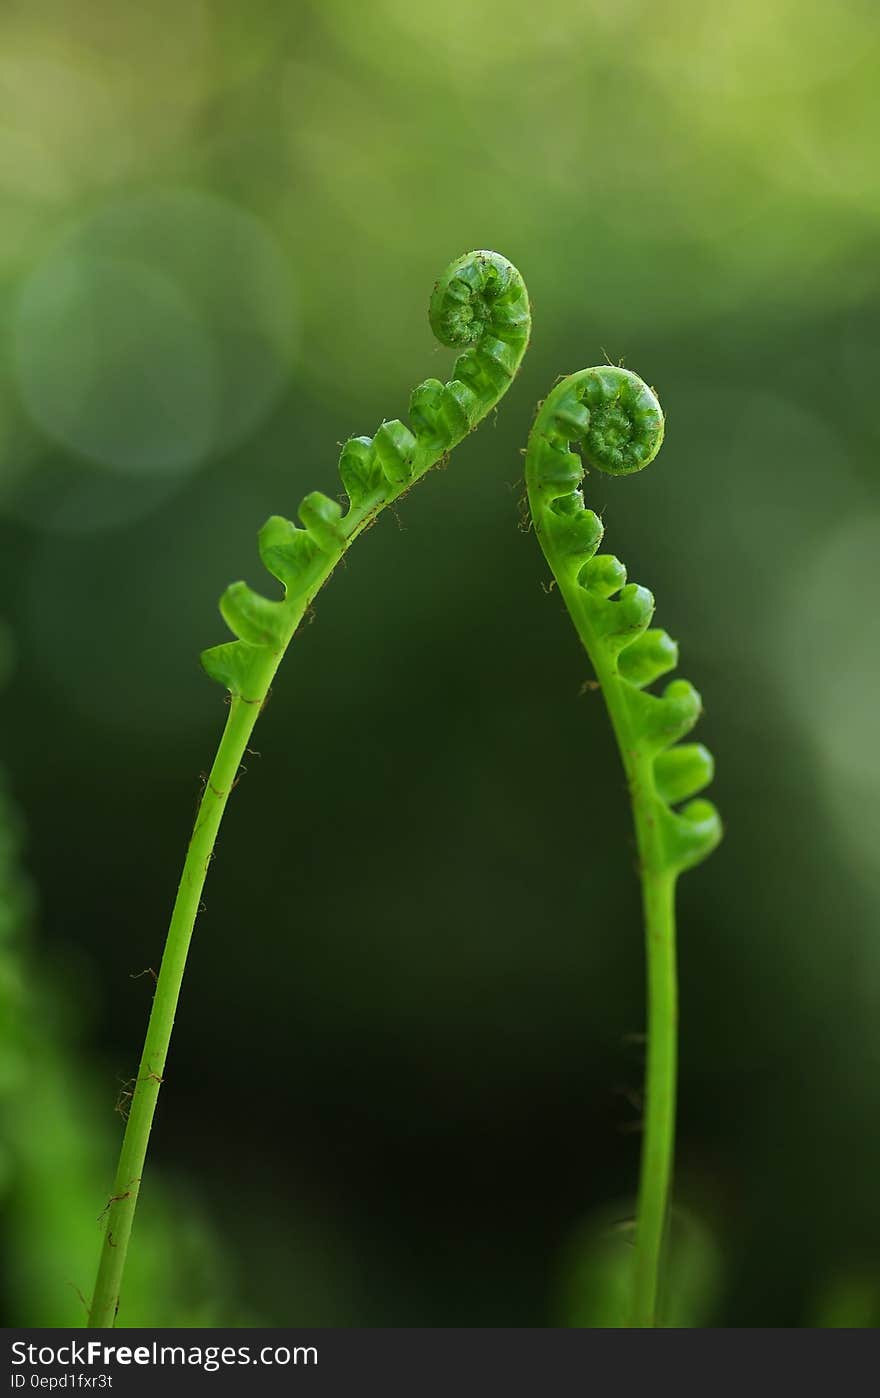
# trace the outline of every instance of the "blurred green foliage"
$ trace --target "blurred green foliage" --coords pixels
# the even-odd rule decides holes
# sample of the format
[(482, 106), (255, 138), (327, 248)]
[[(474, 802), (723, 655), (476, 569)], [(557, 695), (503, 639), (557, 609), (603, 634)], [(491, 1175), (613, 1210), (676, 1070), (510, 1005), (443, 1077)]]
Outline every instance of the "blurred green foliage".
[[(624, 1201), (589, 1220), (573, 1234), (561, 1257), (559, 1291), (556, 1313), (556, 1323), (589, 1328), (626, 1328), (631, 1315), (632, 1276), (635, 1230), (631, 1201)], [(692, 1328), (711, 1323), (716, 1311), (723, 1272), (723, 1259), (710, 1229), (691, 1213), (675, 1209), (668, 1238), (661, 1299), (658, 1312), (659, 1324), (665, 1328)]]
[[(196, 664), (200, 649), (225, 637), (215, 598), (233, 576), (258, 577), (253, 533), (265, 517), (334, 482), (336, 443), (403, 412), (412, 384), (447, 367), (421, 309), (447, 261), (471, 246), (497, 247), (523, 270), (536, 308), (533, 348), (501, 414), (408, 502), (404, 529), (385, 520), (332, 583), (279, 680), (212, 868), (159, 1114), (152, 1175), (179, 1180), (166, 1204), (180, 1232), (196, 1199), (234, 1276), (218, 1318), (242, 1306), (273, 1324), (553, 1324), (559, 1263), (583, 1223), (632, 1188), (638, 1158), (627, 1097), (639, 1087), (642, 955), (628, 816), (607, 724), (580, 655), (520, 522), (521, 456), (535, 402), (556, 373), (620, 358), (657, 387), (669, 424), (662, 458), (638, 480), (587, 482), (634, 580), (649, 579), (708, 709), (701, 731), (716, 754), (726, 845), (683, 889), (679, 1198), (708, 1221), (724, 1262), (714, 1324), (815, 1324), (836, 1277), (875, 1275), (880, 1261), (878, 834), (878, 420), (870, 389), (880, 319), (877, 65), (880, 15), (870, 0), (623, 3), (464, 4), (158, 0), (145, 9), (94, 0), (8, 0), (0, 17), (0, 602), (19, 656), (2, 708), (2, 754), (27, 822), (41, 912), (35, 964), (60, 968), (30, 1015), (38, 1100), (19, 1146), (34, 1191), (64, 1161), (52, 1208), (80, 1266), (43, 1244), (8, 1250), (3, 1286), (14, 1319), (73, 1318), (47, 1300), (90, 1274), (89, 1236), (113, 1175), (116, 1094), (136, 1063), (156, 963), (199, 785), (225, 711)], [(551, 808), (584, 832), (577, 858), (560, 850)], [(7, 1236), (28, 1237), (27, 1198), (8, 1193)], [(91, 1106), (66, 1117), (72, 1083), (88, 1079)], [(265, 925), (248, 921), (254, 885), (264, 889)], [(602, 803), (585, 786), (586, 752), (602, 780)]]
[[(105, 1085), (83, 1051), (77, 1024), (77, 976), (63, 978), (35, 954), (32, 937), (36, 898), (23, 866), (24, 831), (12, 796), (0, 772), (0, 1110), (3, 1126), (0, 1142), (0, 1220), (4, 1247), (4, 1318), (10, 1325), (84, 1325), (88, 1294), (100, 1244), (94, 1189), (113, 1144), (112, 1124), (102, 1107)], [(157, 1181), (140, 1227), (138, 1252), (127, 1278), (126, 1313), (131, 1324), (204, 1325), (235, 1322), (238, 1311), (223, 1255), (198, 1203), (185, 1183), (170, 1190)], [(128, 1084), (120, 1084), (115, 1110), (123, 1116), (129, 1096)]]

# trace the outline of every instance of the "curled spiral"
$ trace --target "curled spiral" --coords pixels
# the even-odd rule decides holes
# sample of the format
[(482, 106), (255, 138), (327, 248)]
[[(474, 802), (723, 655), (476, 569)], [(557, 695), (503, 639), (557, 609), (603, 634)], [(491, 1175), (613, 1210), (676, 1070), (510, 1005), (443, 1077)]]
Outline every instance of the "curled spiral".
[(613, 365), (594, 369), (583, 381), (582, 406), (589, 411), (589, 421), (582, 440), (582, 455), (587, 464), (610, 474), (628, 474), (641, 470), (654, 459), (662, 443), (664, 432), (664, 417), (655, 393), (635, 374)]
[(428, 312), (432, 329), (442, 344), (464, 350), (454, 362), (451, 381), (428, 379), (412, 390), (408, 425), (400, 420), (383, 421), (373, 437), (355, 436), (343, 444), (338, 469), (349, 507), (317, 491), (306, 496), (298, 508), (299, 526), (280, 516), (271, 517), (259, 533), (261, 562), (284, 587), (284, 600), (268, 600), (242, 582), (233, 583), (221, 596), (220, 612), (237, 639), (202, 652), (205, 671), (241, 698), (256, 698), (263, 687), (256, 679), (282, 655), (307, 606), (356, 536), (388, 505), (438, 462), (479, 423), (505, 393), (517, 371), (528, 344), (531, 322), (527, 291), (521, 275), (511, 263), (495, 252), (476, 250), (453, 261), (435, 287)]
[(682, 871), (706, 857), (721, 840), (721, 821), (712, 803), (694, 797), (712, 781), (714, 766), (710, 752), (700, 744), (680, 744), (701, 716), (702, 704), (697, 690), (686, 680), (673, 680), (658, 696), (647, 688), (678, 665), (678, 646), (665, 631), (651, 627), (655, 601), (649, 589), (627, 582), (626, 568), (614, 555), (597, 553), (605, 530), (597, 515), (586, 507), (581, 488), (585, 464), (613, 474), (629, 474), (642, 469), (657, 455), (664, 436), (664, 417), (655, 393), (633, 373), (613, 366), (600, 366), (576, 372), (559, 383), (539, 408), (527, 451), (526, 480), (536, 532), (610, 703), (626, 730), (620, 745), (629, 766), (637, 753), (650, 769), (652, 816), (661, 829), (667, 866)]

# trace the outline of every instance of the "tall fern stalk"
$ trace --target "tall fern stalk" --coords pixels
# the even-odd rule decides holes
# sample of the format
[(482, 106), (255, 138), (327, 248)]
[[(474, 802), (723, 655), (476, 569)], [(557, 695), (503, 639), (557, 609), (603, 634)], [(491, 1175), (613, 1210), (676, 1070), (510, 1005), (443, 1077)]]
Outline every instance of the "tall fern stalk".
[(297, 511), (302, 528), (281, 517), (271, 517), (259, 534), (259, 552), (265, 567), (284, 587), (282, 600), (267, 600), (240, 581), (230, 586), (220, 600), (221, 615), (237, 639), (202, 653), (206, 673), (227, 687), (231, 696), (227, 722), (200, 804), (170, 924), (111, 1199), (105, 1212), (106, 1227), (89, 1319), (91, 1327), (114, 1326), (126, 1258), (157, 1099), (162, 1080), (190, 942), (217, 833), (252, 732), (280, 662), (308, 607), (357, 536), (472, 430), (506, 392), (526, 350), (530, 331), (530, 311), (524, 283), (516, 269), (500, 255), (482, 250), (454, 261), (435, 288), (429, 311), (433, 331), (444, 346), (464, 348), (454, 364), (451, 382), (430, 379), (415, 388), (410, 401), (410, 427), (397, 420), (383, 422), (373, 438), (355, 437), (344, 445), (338, 467), (349, 504), (345, 513), (337, 501), (316, 492), (305, 497)]
[(637, 376), (617, 367), (603, 366), (576, 372), (557, 385), (539, 409), (526, 452), (526, 482), (534, 529), (602, 691), (627, 777), (636, 837), (643, 898), (647, 968), (648, 1037), (644, 1132), (636, 1226), (629, 1325), (640, 1328), (658, 1325), (658, 1299), (673, 1172), (677, 1039), (675, 891), (678, 875), (707, 856), (722, 836), (719, 816), (709, 801), (691, 799), (713, 779), (713, 758), (702, 745), (678, 743), (695, 725), (701, 711), (701, 697), (687, 681), (677, 679), (656, 696), (647, 687), (678, 664), (678, 646), (663, 630), (649, 628), (655, 602), (649, 590), (626, 582), (626, 569), (616, 557), (597, 553), (604, 527), (583, 500), (584, 465), (617, 475), (637, 472), (653, 460), (663, 440), (664, 418), (655, 395)]

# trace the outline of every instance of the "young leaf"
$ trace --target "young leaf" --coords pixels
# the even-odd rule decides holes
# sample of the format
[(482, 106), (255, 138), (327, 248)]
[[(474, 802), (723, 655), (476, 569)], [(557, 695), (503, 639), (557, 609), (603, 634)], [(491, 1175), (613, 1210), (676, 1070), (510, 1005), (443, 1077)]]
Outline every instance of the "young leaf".
[(616, 475), (638, 473), (654, 459), (664, 438), (664, 418), (656, 395), (639, 377), (621, 368), (607, 365), (575, 372), (557, 385), (538, 410), (526, 453), (526, 481), (534, 529), (602, 690), (620, 752), (630, 792), (642, 883), (648, 965), (649, 1027), (645, 1131), (630, 1313), (633, 1326), (656, 1324), (658, 1285), (671, 1179), (676, 1073), (675, 883), (678, 875), (710, 854), (721, 838), (721, 823), (715, 808), (706, 800), (692, 800), (680, 810), (674, 807), (707, 786), (713, 774), (712, 756), (699, 744), (676, 746), (697, 722), (702, 709), (700, 694), (685, 680), (673, 680), (658, 696), (648, 686), (677, 665), (678, 647), (662, 629), (648, 629), (654, 613), (654, 596), (645, 588), (626, 583), (626, 570), (616, 557), (596, 553), (604, 532), (595, 514), (586, 508), (581, 488), (585, 466)]
[(202, 796), (172, 916), (110, 1204), (89, 1322), (92, 1327), (113, 1326), (154, 1112), (162, 1079), (191, 937), (219, 825), (259, 712), (284, 652), (310, 604), (358, 535), (386, 508), (436, 464), (493, 408), (512, 382), (526, 348), (530, 331), (530, 310), (525, 286), (518, 271), (498, 253), (478, 250), (453, 262), (434, 289), (429, 314), (434, 333), (444, 345), (462, 349), (447, 385), (431, 378), (417, 388), (411, 398), (412, 426), (397, 420), (383, 421), (373, 437), (354, 437), (343, 446), (338, 469), (348, 496), (348, 510), (320, 491), (305, 496), (297, 512), (302, 528), (277, 515), (270, 518), (259, 533), (259, 552), (266, 569), (284, 586), (282, 599), (265, 599), (244, 582), (232, 583), (220, 601), (222, 615), (236, 639), (208, 649), (201, 658), (206, 672), (228, 688), (232, 697), (226, 726)]

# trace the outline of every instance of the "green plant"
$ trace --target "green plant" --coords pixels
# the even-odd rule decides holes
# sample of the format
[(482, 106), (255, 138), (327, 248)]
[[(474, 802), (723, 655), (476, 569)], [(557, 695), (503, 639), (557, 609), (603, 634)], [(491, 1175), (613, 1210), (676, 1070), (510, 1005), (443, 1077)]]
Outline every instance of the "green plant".
[(111, 1199), (89, 1320), (94, 1328), (114, 1325), (127, 1251), (153, 1119), (193, 928), (219, 825), (253, 729), (280, 661), (310, 604), (357, 536), (469, 433), (503, 396), (520, 364), (530, 333), (530, 311), (524, 283), (515, 268), (500, 255), (484, 251), (467, 254), (452, 263), (436, 286), (430, 304), (430, 322), (443, 345), (468, 348), (456, 359), (450, 383), (430, 379), (415, 388), (410, 401), (410, 428), (400, 421), (384, 421), (373, 438), (353, 437), (342, 449), (338, 470), (349, 502), (345, 513), (337, 501), (317, 492), (306, 496), (298, 510), (302, 528), (281, 517), (271, 517), (259, 534), (259, 554), (268, 571), (284, 586), (283, 600), (265, 599), (242, 582), (232, 584), (221, 597), (220, 612), (237, 639), (205, 651), (201, 659), (208, 674), (226, 686), (232, 696), (225, 728), (201, 799), (171, 919)]
[(677, 991), (675, 929), (675, 891), (678, 875), (707, 856), (722, 837), (719, 816), (710, 802), (694, 798), (713, 778), (713, 759), (703, 745), (678, 743), (693, 728), (702, 709), (699, 693), (685, 680), (672, 681), (659, 696), (647, 687), (678, 664), (678, 645), (662, 630), (649, 628), (655, 599), (645, 587), (626, 583), (626, 569), (615, 556), (596, 554), (604, 529), (595, 513), (585, 507), (581, 487), (585, 465), (616, 475), (636, 473), (655, 458), (664, 437), (664, 419), (657, 397), (637, 376), (621, 368), (604, 366), (578, 371), (558, 384), (539, 408), (529, 440), (526, 459), (526, 482), (534, 530), (601, 687), (627, 778), (637, 841), (646, 937), (648, 1018), (645, 1121), (631, 1291), (631, 1325), (645, 1328), (657, 1324), (658, 1288), (669, 1205), (674, 1145), (677, 1040)]

